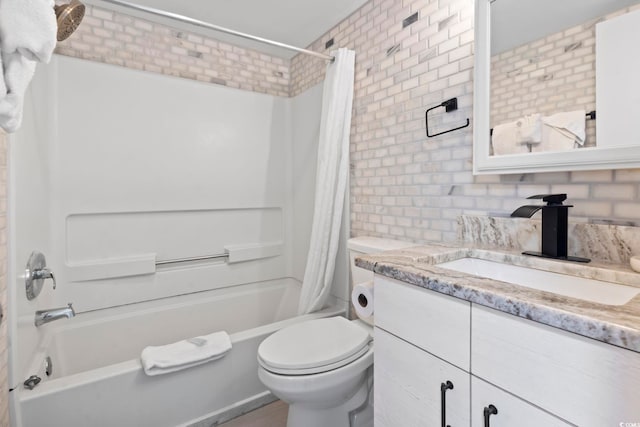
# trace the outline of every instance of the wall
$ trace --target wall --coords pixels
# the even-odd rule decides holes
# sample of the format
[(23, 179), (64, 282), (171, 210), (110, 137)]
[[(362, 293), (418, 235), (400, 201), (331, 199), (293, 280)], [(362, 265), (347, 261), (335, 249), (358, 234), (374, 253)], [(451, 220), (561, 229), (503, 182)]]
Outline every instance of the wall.
[[(15, 183), (16, 261), (20, 267), (34, 248), (45, 252), (61, 286), (54, 293), (48, 284), (39, 299), (18, 306), (28, 315), (39, 309), (73, 303), (77, 312), (225, 286), (288, 276), (285, 248), (277, 256), (236, 264), (214, 263), (158, 267), (153, 262), (223, 253), (226, 246), (279, 243), (282, 249), (289, 233), (285, 219), (291, 209), (288, 193), (291, 141), (288, 132), (288, 99), (60, 56), (46, 67), (41, 67), (32, 85), (26, 108), (30, 120), (12, 140), (17, 149), (12, 161)], [(18, 302), (25, 298), (18, 292)]]
[[(323, 52), (326, 41), (333, 38), (335, 46), (352, 48), (357, 52), (353, 125), (351, 135), (352, 176), (351, 185), (351, 235), (372, 235), (420, 242), (456, 240), (457, 218), (463, 214), (473, 215), (504, 214), (525, 203), (525, 198), (530, 195), (550, 192), (566, 192), (574, 206), (570, 214), (573, 220), (640, 224), (640, 170), (612, 170), (500, 176), (494, 175), (474, 177), (472, 173), (472, 127), (434, 138), (425, 138), (424, 113), (426, 109), (454, 96), (458, 97), (460, 111), (435, 117), (434, 131), (446, 126), (463, 124), (466, 117), (471, 117), (473, 90), (473, 0), (372, 0), (314, 42), (309, 48)], [(316, 59), (298, 56), (291, 61), (292, 95), (321, 79), (323, 71), (315, 66)], [(403, 29), (403, 20), (417, 12), (419, 20)]]
[(59, 43), (55, 53), (137, 69), (212, 83), (245, 90), (281, 96), (288, 96), (289, 68), (288, 60), (232, 45), (193, 33), (175, 30), (170, 27), (119, 13), (87, 5), (85, 18), (74, 34), (67, 40)]
[[(636, 223), (640, 209), (640, 170), (599, 171), (474, 177), (471, 172), (471, 127), (435, 138), (425, 138), (424, 111), (450, 97), (458, 96), (460, 112), (436, 116), (436, 125), (464, 123), (466, 116), (472, 119), (473, 23), (473, 0), (371, 0), (308, 47), (322, 53), (339, 46), (356, 50), (356, 77), (352, 134), (351, 226), (353, 235), (373, 235), (415, 241), (452, 241), (456, 239), (456, 218), (462, 214), (507, 213), (520, 206), (528, 195), (545, 192), (567, 192), (574, 207), (571, 213), (573, 219), (583, 221)], [(187, 51), (186, 56), (166, 53), (174, 49), (184, 54), (186, 40), (167, 27), (92, 8), (89, 15), (91, 19), (81, 26), (80, 42), (73, 36), (59, 48), (61, 53), (76, 56), (93, 55), (94, 59), (153, 68), (157, 56), (167, 55), (175, 61), (177, 69), (190, 68), (178, 61), (196, 61)], [(298, 55), (291, 60), (286, 92), (293, 97), (322, 81), (326, 62), (312, 57)], [(127, 32), (142, 32), (130, 40), (143, 43), (124, 53), (109, 47), (112, 40), (121, 40)], [(143, 64), (116, 58), (129, 55), (145, 54)], [(402, 21), (417, 11), (418, 20), (404, 29)], [(160, 43), (158, 50), (143, 47), (145, 43)], [(325, 50), (325, 43), (333, 37), (334, 46)], [(215, 42), (203, 38), (205, 47)], [(127, 50), (128, 42), (118, 48)]]

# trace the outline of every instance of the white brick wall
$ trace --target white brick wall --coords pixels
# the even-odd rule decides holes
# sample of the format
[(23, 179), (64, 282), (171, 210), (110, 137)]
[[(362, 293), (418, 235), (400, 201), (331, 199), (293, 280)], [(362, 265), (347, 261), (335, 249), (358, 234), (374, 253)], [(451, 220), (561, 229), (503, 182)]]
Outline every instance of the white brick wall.
[[(460, 112), (436, 115), (435, 127), (463, 124), (466, 117), (471, 117), (472, 99), (473, 36), (473, 0), (371, 0), (359, 10), (329, 31), (309, 47), (323, 53), (325, 42), (334, 37), (334, 47), (347, 47), (356, 50), (356, 74), (353, 122), (351, 136), (352, 175), (351, 186), (352, 234), (371, 235), (417, 241), (456, 241), (456, 219), (460, 214), (483, 215), (493, 212), (510, 212), (525, 202), (526, 197), (533, 194), (559, 191), (566, 192), (575, 207), (571, 211), (571, 219), (583, 221), (590, 219), (640, 223), (640, 170), (597, 171), (474, 177), (472, 173), (472, 144), (471, 127), (435, 138), (425, 138), (424, 113), (426, 109), (454, 96), (458, 97)], [(291, 96), (322, 80), (324, 71), (317, 60), (299, 55), (291, 60)], [(419, 20), (403, 30), (401, 21), (417, 11)], [(589, 46), (573, 49), (571, 55), (586, 53)], [(575, 66), (579, 72), (590, 74), (586, 67)], [(575, 32), (572, 39), (579, 40)]]
[(74, 34), (68, 39), (59, 43), (56, 52), (63, 55), (71, 56), (153, 72), (182, 77), (252, 91), (280, 96), (289, 96), (289, 61), (284, 59), (226, 43), (190, 32), (176, 30), (166, 26), (95, 7), (87, 6), (85, 18)]

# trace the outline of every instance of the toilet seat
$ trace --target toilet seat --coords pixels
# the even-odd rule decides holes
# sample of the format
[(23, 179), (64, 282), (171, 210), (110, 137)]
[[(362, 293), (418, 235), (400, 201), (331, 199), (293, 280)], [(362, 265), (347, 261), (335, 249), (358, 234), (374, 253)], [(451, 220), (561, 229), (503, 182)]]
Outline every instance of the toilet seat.
[(268, 371), (279, 374), (288, 375), (307, 375), (325, 372), (339, 368), (348, 364), (359, 358), (368, 351), (372, 338), (369, 332), (364, 328), (342, 317), (333, 317), (306, 321), (280, 330), (264, 340), (258, 350), (258, 360), (261, 366)]

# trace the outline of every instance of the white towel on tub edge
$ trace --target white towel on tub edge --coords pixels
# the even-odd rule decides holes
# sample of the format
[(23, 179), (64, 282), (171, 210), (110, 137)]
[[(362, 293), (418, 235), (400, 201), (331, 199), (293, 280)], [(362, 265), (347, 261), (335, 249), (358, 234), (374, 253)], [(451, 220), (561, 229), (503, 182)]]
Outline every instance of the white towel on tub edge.
[(221, 331), (209, 335), (196, 337), (161, 346), (149, 346), (144, 348), (141, 354), (141, 361), (145, 374), (152, 376), (170, 373), (196, 366), (222, 358), (230, 351), (232, 346), (229, 335), (225, 332)]

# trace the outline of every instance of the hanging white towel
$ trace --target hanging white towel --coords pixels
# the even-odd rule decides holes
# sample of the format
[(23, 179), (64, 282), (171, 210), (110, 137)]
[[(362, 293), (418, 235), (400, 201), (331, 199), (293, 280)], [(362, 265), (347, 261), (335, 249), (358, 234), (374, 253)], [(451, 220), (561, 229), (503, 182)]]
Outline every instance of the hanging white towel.
[(165, 374), (189, 368), (222, 358), (232, 347), (229, 335), (225, 332), (221, 331), (209, 335), (196, 337), (163, 346), (149, 346), (143, 349), (141, 356), (141, 362), (145, 373), (150, 376)]
[(36, 62), (32, 61), (17, 53), (9, 54), (2, 52), (3, 78), (3, 84), (0, 85), (0, 89), (4, 89), (0, 94), (0, 125), (6, 132), (13, 133), (21, 126), (24, 97), (26, 91), (35, 71)]
[(515, 122), (517, 127), (516, 134), (517, 142), (521, 144), (539, 144), (542, 140), (542, 127), (541, 114), (536, 113), (522, 117)]
[(580, 146), (584, 145), (586, 138), (586, 114), (585, 110), (577, 110), (575, 111), (558, 113), (548, 116), (542, 118), (543, 128), (542, 139), (542, 143), (532, 148), (533, 152), (560, 151), (571, 150)]
[(529, 148), (527, 144), (521, 144), (519, 141), (519, 132), (516, 122), (511, 122), (503, 124), (494, 127), (491, 139), (493, 150), (493, 155), (499, 155), (520, 154), (529, 152)]
[(56, 38), (57, 26), (53, 0), (0, 0), (0, 49), (6, 54), (18, 53), (33, 61), (49, 63), (56, 44)]

